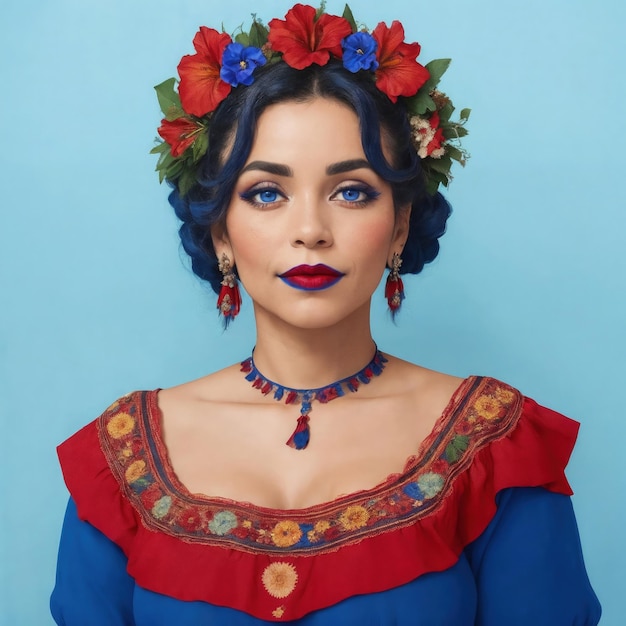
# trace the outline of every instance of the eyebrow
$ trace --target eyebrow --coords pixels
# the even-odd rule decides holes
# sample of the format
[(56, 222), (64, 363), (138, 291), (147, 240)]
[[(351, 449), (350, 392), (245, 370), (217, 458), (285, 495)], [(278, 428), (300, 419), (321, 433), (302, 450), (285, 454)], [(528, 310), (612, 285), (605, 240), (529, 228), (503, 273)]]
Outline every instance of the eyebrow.
[[(242, 173), (249, 171), (256, 170), (264, 171), (278, 176), (293, 177), (293, 170), (287, 165), (271, 162), (257, 160), (250, 163), (243, 168)], [(372, 169), (370, 163), (364, 159), (350, 159), (329, 165), (326, 169), (326, 175), (334, 175), (349, 172), (358, 169)]]

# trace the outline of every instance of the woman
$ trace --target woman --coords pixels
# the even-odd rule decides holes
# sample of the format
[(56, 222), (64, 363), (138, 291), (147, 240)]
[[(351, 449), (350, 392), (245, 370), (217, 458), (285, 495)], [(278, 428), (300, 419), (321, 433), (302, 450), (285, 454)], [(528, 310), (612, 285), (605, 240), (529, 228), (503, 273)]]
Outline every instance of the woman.
[(385, 292), (393, 315), (405, 297), (400, 272), (417, 272), (436, 256), (450, 208), (436, 188), (448, 180), (451, 158), (464, 159), (451, 138), (463, 135), (462, 122), (451, 122), (452, 103), (434, 87), (446, 63), (418, 64), (419, 45), (405, 43), (401, 24), (379, 25), (372, 34), (358, 31), (349, 11), (341, 18), (298, 4), (267, 30), (258, 22), (234, 43), (226, 34), (202, 27), (193, 42), (197, 53), (180, 61), (179, 102), (171, 80), (157, 87), (166, 116), (161, 126), (160, 171), (175, 187), (170, 199), (182, 222), (181, 239), (196, 272), (218, 291), (218, 309), (228, 325), (239, 312), (238, 278), (252, 298), (258, 335), (253, 355), (241, 363), (172, 389), (133, 393), (115, 402), (103, 415), (60, 446), (59, 454), (71, 497), (63, 532), (52, 612), (59, 624), (251, 624), (281, 621), (308, 624), (597, 624), (601, 612), (585, 573), (564, 470), (576, 436), (577, 424), (533, 402), (498, 380), (476, 377), (460, 380), (378, 352), (369, 327), (370, 299), (387, 265), (389, 272)]

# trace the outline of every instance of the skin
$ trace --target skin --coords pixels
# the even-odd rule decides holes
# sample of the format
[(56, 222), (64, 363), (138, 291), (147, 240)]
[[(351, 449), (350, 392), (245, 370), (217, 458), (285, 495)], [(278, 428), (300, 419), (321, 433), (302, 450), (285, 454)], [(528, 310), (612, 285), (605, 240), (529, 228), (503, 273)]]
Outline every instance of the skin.
[[(213, 228), (212, 236), (218, 257), (226, 253), (237, 268), (240, 278), (253, 302), (257, 333), (255, 362), (267, 378), (295, 388), (315, 388), (354, 373), (369, 361), (374, 351), (369, 314), (371, 297), (395, 251), (401, 253), (407, 237), (409, 207), (394, 211), (391, 189), (367, 164), (361, 143), (358, 118), (348, 107), (333, 100), (317, 98), (305, 103), (286, 102), (270, 106), (260, 117), (251, 153), (236, 185), (228, 210), (225, 226)], [(311, 443), (301, 452), (284, 445), (295, 427), (300, 407), (277, 402), (252, 388), (235, 365), (202, 378), (158, 393), (165, 439), (174, 472), (189, 491), (280, 509), (301, 509), (332, 500), (338, 496), (373, 487), (405, 467), (444, 410), (461, 380), (390, 357), (385, 372), (358, 391), (323, 405), (315, 402), (311, 414)], [(289, 286), (277, 276), (296, 265), (327, 264), (345, 275), (329, 289), (306, 291)]]

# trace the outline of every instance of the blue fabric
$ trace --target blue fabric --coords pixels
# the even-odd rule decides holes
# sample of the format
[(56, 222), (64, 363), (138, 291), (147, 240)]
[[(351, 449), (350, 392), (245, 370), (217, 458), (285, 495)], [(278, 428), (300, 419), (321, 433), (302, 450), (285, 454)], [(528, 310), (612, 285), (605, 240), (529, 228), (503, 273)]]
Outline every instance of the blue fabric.
[[(499, 493), (497, 513), (483, 534), (466, 549), (454, 566), (445, 571), (426, 574), (406, 585), (380, 593), (353, 597), (330, 607), (316, 611), (295, 622), (304, 626), (369, 626), (522, 626), (595, 626), (600, 619), (600, 606), (588, 580), (583, 561), (575, 518), (569, 497), (536, 488), (514, 488)], [(78, 520), (75, 504), (70, 500), (65, 519), (59, 553), (56, 585), (51, 600), (51, 610), (57, 624), (68, 626), (199, 626), (250, 626), (273, 623), (257, 619), (239, 611), (198, 602), (184, 602), (140, 588), (125, 572), (126, 559), (118, 547), (88, 523)]]

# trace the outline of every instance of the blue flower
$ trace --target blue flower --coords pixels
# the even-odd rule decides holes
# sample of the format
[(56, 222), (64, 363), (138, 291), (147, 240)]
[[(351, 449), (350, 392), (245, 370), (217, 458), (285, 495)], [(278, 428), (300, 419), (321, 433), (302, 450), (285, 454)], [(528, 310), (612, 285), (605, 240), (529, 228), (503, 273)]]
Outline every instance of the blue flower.
[(343, 55), (343, 64), (345, 68), (354, 73), (362, 69), (373, 71), (377, 69), (379, 64), (376, 58), (377, 42), (369, 33), (363, 32), (357, 32), (347, 37), (342, 41)]
[(220, 70), (220, 76), (222, 80), (234, 87), (236, 87), (240, 84), (248, 86), (254, 82), (253, 73), (258, 66), (262, 66), (266, 63), (266, 59), (261, 50), (253, 46), (244, 47), (241, 43), (229, 43), (224, 50), (222, 58), (222, 66)]
[(404, 493), (411, 498), (415, 500), (420, 501), (424, 500), (424, 494), (416, 483), (413, 482), (406, 485), (403, 489)]
[(154, 517), (158, 519), (162, 519), (166, 516), (170, 509), (172, 502), (171, 496), (163, 496), (156, 502), (152, 509), (152, 513)]
[(442, 475), (432, 472), (427, 472), (419, 477), (417, 481), (417, 485), (424, 494), (426, 499), (430, 499), (434, 497), (442, 490), (445, 481)]
[(210, 531), (217, 535), (222, 536), (228, 533), (237, 526), (237, 518), (235, 514), (228, 510), (224, 510), (216, 513), (208, 525)]

